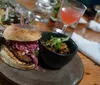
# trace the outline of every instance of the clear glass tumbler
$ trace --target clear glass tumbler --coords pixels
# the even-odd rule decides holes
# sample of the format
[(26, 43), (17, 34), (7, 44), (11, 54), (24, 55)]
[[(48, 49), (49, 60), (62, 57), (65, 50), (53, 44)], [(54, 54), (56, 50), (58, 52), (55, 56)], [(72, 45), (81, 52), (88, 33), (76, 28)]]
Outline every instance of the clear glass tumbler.
[(47, 22), (50, 17), (52, 14), (53, 8), (54, 6), (57, 2), (57, 0), (38, 0), (34, 3), (34, 7), (33, 12), (35, 16), (35, 20), (38, 21), (43, 22)]

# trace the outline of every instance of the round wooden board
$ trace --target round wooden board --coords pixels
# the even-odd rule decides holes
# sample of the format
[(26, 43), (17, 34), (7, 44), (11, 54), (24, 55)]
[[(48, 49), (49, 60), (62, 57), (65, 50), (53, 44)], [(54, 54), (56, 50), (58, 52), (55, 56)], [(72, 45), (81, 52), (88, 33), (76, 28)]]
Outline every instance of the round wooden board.
[(0, 62), (0, 69), (1, 75), (2, 73), (5, 77), (6, 78), (12, 81), (13, 82), (14, 82), (21, 85), (74, 85), (78, 84), (81, 79), (82, 79), (83, 75), (83, 65), (81, 60), (79, 56), (77, 55), (76, 55), (69, 64), (68, 64), (61, 69), (57, 70), (49, 70), (41, 68), (40, 69), (39, 71), (33, 70), (28, 71), (24, 71), (13, 68), (2, 62)]

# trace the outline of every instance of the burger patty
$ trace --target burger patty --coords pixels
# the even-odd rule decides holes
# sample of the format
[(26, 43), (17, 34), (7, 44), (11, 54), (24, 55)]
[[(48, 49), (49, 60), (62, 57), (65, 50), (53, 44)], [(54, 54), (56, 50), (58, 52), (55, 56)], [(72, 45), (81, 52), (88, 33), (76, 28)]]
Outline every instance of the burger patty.
[(14, 55), (16, 58), (23, 62), (31, 64), (29, 63), (33, 63), (33, 61), (31, 57), (27, 55), (23, 55), (23, 53), (24, 52), (20, 51), (10, 48), (10, 50)]

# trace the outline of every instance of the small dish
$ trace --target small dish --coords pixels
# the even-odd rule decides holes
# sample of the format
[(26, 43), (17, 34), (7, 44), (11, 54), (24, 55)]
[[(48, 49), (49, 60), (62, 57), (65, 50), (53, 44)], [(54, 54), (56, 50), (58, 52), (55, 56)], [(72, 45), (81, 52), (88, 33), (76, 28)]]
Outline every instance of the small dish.
[(43, 66), (50, 69), (60, 69), (61, 68), (70, 62), (76, 54), (78, 50), (78, 48), (75, 42), (74, 42), (70, 37), (68, 41), (65, 41), (65, 42), (68, 46), (68, 47), (70, 50), (70, 54), (60, 54), (52, 51), (46, 48), (42, 42), (42, 41), (46, 41), (50, 39), (52, 37), (50, 36), (57, 37), (68, 37), (66, 35), (58, 33), (52, 32), (43, 32), (42, 35), (42, 37), (39, 42), (40, 51), (39, 52), (39, 60), (41, 65), (41, 62)]

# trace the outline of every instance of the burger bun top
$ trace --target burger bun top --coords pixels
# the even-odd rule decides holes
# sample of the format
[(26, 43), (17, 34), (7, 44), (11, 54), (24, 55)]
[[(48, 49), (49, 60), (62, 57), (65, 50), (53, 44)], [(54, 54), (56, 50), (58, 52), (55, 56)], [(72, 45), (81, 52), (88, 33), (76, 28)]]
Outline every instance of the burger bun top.
[(3, 36), (6, 40), (19, 41), (26, 41), (24, 42), (31, 41), (36, 41), (40, 39), (41, 37), (41, 32), (37, 29), (32, 28), (34, 29), (23, 28), (18, 26), (17, 26), (13, 24), (9, 26), (4, 30), (3, 35)]

